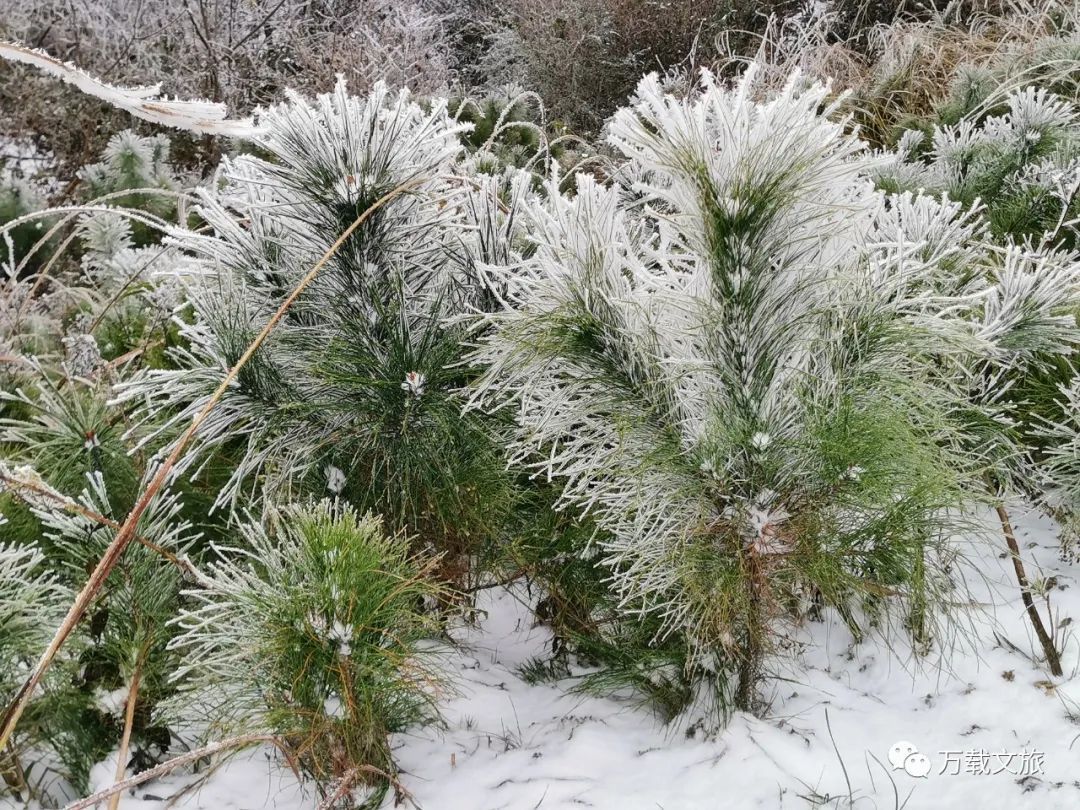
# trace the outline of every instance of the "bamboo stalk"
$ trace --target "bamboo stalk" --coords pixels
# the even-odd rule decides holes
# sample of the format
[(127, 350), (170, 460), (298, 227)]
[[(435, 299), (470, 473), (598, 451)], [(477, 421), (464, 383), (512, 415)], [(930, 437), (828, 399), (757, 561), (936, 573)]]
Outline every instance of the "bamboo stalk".
[(129, 544), (135, 537), (135, 528), (156, 495), (163, 487), (188, 444), (244, 367), (298, 298), (357, 228), (385, 204), (428, 178), (419, 176), (401, 184), (380, 198), (362, 213), (345, 230), (297, 285), (246, 349), (176, 443), (172, 451), (161, 464), (145, 490), (139, 498), (77, 597), (40, 659), (5, 711), (0, 724), (0, 750), (6, 745), (31, 697), (50, 665)]

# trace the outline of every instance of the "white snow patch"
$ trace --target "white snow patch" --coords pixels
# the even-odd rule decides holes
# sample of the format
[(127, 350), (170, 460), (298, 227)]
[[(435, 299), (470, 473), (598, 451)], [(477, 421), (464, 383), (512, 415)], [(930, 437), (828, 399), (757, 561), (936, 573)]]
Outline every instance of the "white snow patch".
[[(526, 602), (537, 595), (484, 592), (480, 606), (487, 613), (480, 625), (457, 630), (462, 649), (445, 652), (445, 665), (456, 679), (459, 693), (444, 705), (447, 731), (422, 730), (393, 739), (403, 784), (425, 810), (565, 809), (672, 810), (826, 807), (1007, 810), (1080, 807), (1080, 751), (1071, 750), (1078, 734), (1080, 646), (1070, 634), (1063, 658), (1067, 676), (1053, 681), (1027, 657), (996, 641), (995, 633), (1025, 652), (1034, 647), (1004, 545), (971, 544), (983, 576), (970, 579), (979, 605), (963, 613), (979, 636), (975, 648), (954, 654), (947, 667), (934, 656), (920, 660), (904, 647), (894, 656), (873, 640), (856, 645), (844, 624), (833, 615), (799, 628), (797, 642), (805, 645), (799, 667), (785, 667), (774, 687), (770, 715), (764, 719), (739, 714), (717, 739), (692, 738), (662, 725), (627, 701), (580, 696), (569, 691), (573, 683), (529, 685), (517, 675), (517, 666), (551, 649), (548, 631), (534, 626)], [(242, 753), (175, 804), (175, 808), (311, 810), (319, 804), (312, 791), (303, 791), (272, 749)], [(1047, 519), (1011, 507), (1031, 578), (1057, 577), (1051, 600), (1059, 621), (1080, 616), (1079, 566), (1058, 561), (1056, 529)], [(1025, 752), (1043, 753), (1043, 773), (1027, 778), (1014, 774), (941, 773), (949, 752)], [(172, 777), (123, 798), (126, 810), (158, 810), (165, 805), (148, 797), (168, 797), (192, 777)], [(890, 747), (908, 741), (930, 760), (930, 774), (918, 779), (889, 764)]]

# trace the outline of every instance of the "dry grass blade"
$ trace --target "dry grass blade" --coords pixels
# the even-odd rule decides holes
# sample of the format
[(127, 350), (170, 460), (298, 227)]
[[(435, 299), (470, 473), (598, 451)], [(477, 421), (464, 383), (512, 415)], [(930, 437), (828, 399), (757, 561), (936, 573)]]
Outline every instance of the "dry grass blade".
[[(126, 764), (134, 721), (136, 704), (140, 682), (140, 670), (138, 666), (133, 673), (128, 693), (125, 712), (125, 720), (121, 742), (118, 752), (114, 783), (121, 782), (126, 771)], [(116, 793), (109, 799), (108, 810), (117, 810), (120, 802), (120, 793)]]
[(421, 175), (401, 184), (381, 197), (355, 219), (296, 286), (225, 376), (216, 390), (177, 441), (173, 449), (157, 470), (80, 592), (41, 658), (5, 711), (0, 729), (0, 750), (6, 745), (21, 715), (44, 674), (131, 541), (135, 539), (138, 521), (167, 481), (171, 472), (190, 441), (237, 376), (298, 298), (356, 229), (381, 207), (427, 179)]
[(226, 739), (183, 754), (125, 780), (67, 805), (63, 810), (87, 810), (124, 791), (164, 775), (182, 766), (227, 750), (239, 748), (262, 742), (278, 743), (278, 739), (274, 736), (260, 733), (243, 735)]

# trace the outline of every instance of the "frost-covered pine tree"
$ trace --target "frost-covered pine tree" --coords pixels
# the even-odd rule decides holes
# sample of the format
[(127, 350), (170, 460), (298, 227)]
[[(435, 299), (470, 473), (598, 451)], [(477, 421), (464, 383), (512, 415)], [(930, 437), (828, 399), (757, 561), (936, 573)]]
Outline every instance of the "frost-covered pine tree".
[(422, 642), (435, 632), (435, 623), (423, 613), (425, 604), (439, 597), (430, 581), (430, 564), (412, 557), (401, 538), (386, 534), (378, 517), (359, 515), (348, 505), (326, 500), (316, 505), (272, 510), (265, 524), (244, 525), (234, 546), (216, 548), (217, 556), (186, 595), (191, 600), (176, 620), (182, 632), (172, 645), (184, 661), (176, 676), (183, 687), (172, 708), (189, 720), (202, 711), (211, 733), (261, 732), (278, 735), (292, 762), (315, 782), (328, 807), (377, 807), (395, 775), (388, 735), (437, 718), (438, 676), (422, 652)]
[(462, 365), (464, 328), (454, 318), (475, 308), (490, 309), (500, 292), (487, 281), (487, 264), (508, 261), (514, 250), (517, 200), (529, 192), (527, 175), (481, 174), (466, 157), (460, 136), (466, 127), (452, 120), (441, 100), (424, 105), (381, 84), (365, 97), (350, 97), (343, 83), (311, 103), (296, 97), (262, 115), (259, 154), (226, 161), (218, 188), (202, 190), (198, 212), (208, 228), (174, 234), (172, 243), (193, 257), (188, 293), (195, 317), (178, 322), (187, 346), (171, 354), (177, 370), (151, 371), (121, 386), (120, 401), (138, 404), (143, 422), (157, 426), (151, 440), (189, 422), (275, 310), (357, 217), (378, 206), (336, 251), (241, 372), (196, 437), (196, 457), (216, 455), (234, 467), (218, 505), (234, 505), (239, 498), (294, 498), (299, 494), (330, 495), (383, 515), (390, 528), (404, 530), (456, 558), (495, 533), (508, 508), (509, 486), (499, 446), (481, 414), (462, 415), (458, 391), (471, 377)]
[[(26, 765), (36, 773), (63, 776), (41, 789), (42, 797), (58, 803), (88, 790), (91, 769), (110, 756), (117, 759), (118, 776), (153, 765), (175, 748), (174, 730), (153, 720), (155, 706), (174, 689), (167, 680), (177, 662), (166, 646), (175, 631), (167, 625), (177, 609), (182, 573), (191, 566), (180, 558), (190, 550), (196, 537), (175, 494), (158, 494), (137, 527), (138, 540), (124, 552), (48, 674), (42, 710), (19, 724), (34, 744)], [(21, 363), (19, 388), (1, 392), (0, 442), (5, 460), (0, 462), (0, 508), (10, 520), (0, 531), (5, 541), (40, 549), (39, 569), (64, 589), (52, 602), (53, 621), (41, 627), (40, 645), (25, 653), (27, 664), (35, 662), (63, 618), (64, 611), (106, 550), (145, 484), (145, 455), (129, 454), (130, 445), (123, 437), (123, 413), (106, 403), (111, 379), (93, 336), (78, 333), (65, 339), (67, 355), (55, 365), (37, 361)]]
[[(992, 295), (986, 302), (1003, 331), (991, 336), (993, 350), (969, 379), (972, 405), (990, 416), (997, 426), (985, 447), (993, 450), (993, 463), (987, 475), (991, 488), (999, 493), (1018, 492), (1049, 510), (1064, 523), (1063, 552), (1073, 546), (1079, 521), (1067, 474), (1062, 481), (1063, 446), (1057, 442), (1073, 420), (1074, 355), (1080, 342), (1076, 319), (1080, 306), (1080, 265), (1076, 252), (1080, 242), (1080, 125), (1072, 79), (1062, 67), (1075, 64), (1067, 44), (1059, 41), (1042, 55), (1061, 57), (1033, 62), (1018, 74), (1025, 87), (984, 67), (960, 70), (947, 103), (936, 114), (939, 123), (910, 129), (900, 138), (897, 152), (878, 173), (883, 187), (912, 189), (971, 207), (971, 217), (985, 223), (987, 256), (983, 272), (995, 279), (995, 286), (1011, 303)], [(1057, 653), (1037, 614), (1022, 573), (1019, 577), (1027, 607), (1052, 671), (1060, 675)], [(1003, 507), (998, 507), (1007, 544), (1016, 545)], [(1019, 550), (1010, 548), (1020, 567)], [(953, 282), (968, 283), (958, 273)]]
[(1080, 119), (1075, 103), (1033, 83), (1012, 92), (995, 103), (993, 93), (982, 86), (990, 77), (965, 72), (958, 78), (952, 104), (966, 111), (956, 122), (907, 130), (900, 138), (895, 157), (879, 171), (879, 179), (887, 188), (917, 190), (936, 195), (945, 195), (968, 206), (982, 203), (984, 216), (995, 239), (1069, 249), (1080, 247)]
[[(178, 609), (182, 578), (192, 567), (186, 559), (197, 536), (183, 516), (181, 504), (174, 494), (157, 495), (140, 521), (137, 542), (126, 550), (46, 677), (40, 707), (18, 726), (33, 754), (24, 764), (37, 775), (36, 790), (53, 802), (86, 792), (93, 767), (113, 756), (118, 777), (150, 767), (176, 747), (175, 731), (154, 717), (157, 704), (175, 690), (169, 679), (179, 662), (167, 646), (176, 630), (168, 625)], [(78, 499), (61, 492), (29, 466), (14, 467), (0, 461), (0, 491), (26, 505), (30, 514), (16, 509), (4, 535), (20, 548), (33, 550), (37, 576), (56, 585), (36, 610), (51, 619), (36, 626), (37, 645), (16, 647), (23, 668), (5, 696), (6, 706), (51, 638), (69, 604), (118, 531), (117, 515), (125, 515), (124, 497), (109, 494), (102, 471), (88, 473)], [(52, 775), (63, 776), (58, 785), (50, 784)]]
[[(6, 704), (16, 692), (38, 652), (47, 642), (52, 628), (58, 620), (60, 607), (69, 596), (68, 592), (45, 567), (41, 550), (33, 545), (18, 546), (7, 542), (0, 542), (0, 699)], [(8, 796), (27, 801), (36, 796), (40, 786), (39, 767), (28, 773), (29, 763), (21, 757), (25, 749), (42, 744), (40, 708), (48, 704), (47, 696), (43, 696), (31, 706), (27, 721), (0, 758), (0, 797)], [(7, 519), (0, 515), (0, 533)], [(6, 487), (0, 482), (0, 492)]]
[[(78, 628), (78, 669), (68, 690), (68, 700), (82, 705), (65, 720), (77, 728), (79, 736), (65, 753), (77, 791), (85, 791), (90, 767), (113, 756), (116, 779), (152, 767), (178, 748), (178, 732), (157, 717), (157, 705), (176, 691), (171, 677), (181, 661), (168, 647), (177, 630), (169, 624), (183, 604), (180, 593), (184, 577), (192, 569), (187, 559), (199, 537), (182, 515), (182, 505), (176, 495), (168, 492), (157, 496), (137, 524), (138, 541), (128, 548), (99, 592), (91, 610)], [(73, 591), (84, 584), (87, 570), (92, 570), (116, 535), (116, 524), (104, 524), (96, 517), (117, 515), (101, 474), (91, 474), (77, 502), (83, 509), (76, 511), (45, 503), (34, 509), (42, 523), (42, 541), (51, 568)]]
[(751, 98), (752, 74), (728, 90), (706, 73), (699, 91), (685, 101), (665, 94), (655, 76), (642, 81), (634, 104), (614, 115), (608, 141), (625, 157), (621, 181), (605, 184), (581, 175), (571, 197), (550, 191), (523, 211), (535, 249), (520, 265), (502, 270), (508, 307), (481, 322), (486, 331), (473, 359), (487, 368), (473, 401), (479, 407), (511, 404), (518, 423), (513, 459), (562, 484), (563, 505), (591, 517), (599, 531), (585, 554), (598, 554), (625, 623), (651, 622), (653, 647), (677, 643), (689, 683), (684, 697), (712, 695), (717, 709), (751, 709), (768, 660), (808, 602), (836, 607), (859, 636), (863, 609), (875, 602), (882, 617), (899, 614), (919, 641), (927, 641), (948, 580), (950, 515), (980, 487), (966, 387), (975, 368), (1023, 315), (1026, 296), (979, 269), (978, 223), (958, 205), (909, 194), (889, 197), (874, 187), (877, 162), (835, 116), (827, 88), (793, 78), (777, 96), (759, 104)]
[[(140, 210), (170, 220), (176, 212), (176, 191), (178, 182), (169, 163), (170, 145), (168, 138), (162, 135), (140, 136), (129, 130), (118, 133), (111, 138), (104, 151), (99, 162), (87, 165), (79, 173), (83, 200), (92, 201), (107, 198), (112, 206)], [(160, 234), (136, 223), (135, 234), (138, 242), (156, 241)]]

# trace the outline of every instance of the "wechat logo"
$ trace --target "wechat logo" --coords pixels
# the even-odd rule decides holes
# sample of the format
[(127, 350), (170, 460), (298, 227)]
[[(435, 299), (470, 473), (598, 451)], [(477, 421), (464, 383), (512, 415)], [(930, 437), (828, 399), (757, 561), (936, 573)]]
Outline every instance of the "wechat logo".
[(894, 770), (903, 770), (910, 776), (916, 778), (923, 778), (927, 777), (931, 769), (930, 759), (924, 754), (920, 753), (914, 744), (906, 741), (898, 741), (889, 748), (888, 759)]

